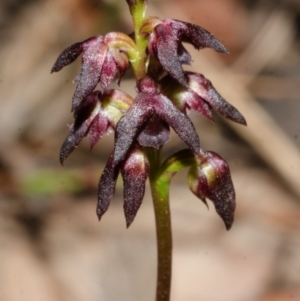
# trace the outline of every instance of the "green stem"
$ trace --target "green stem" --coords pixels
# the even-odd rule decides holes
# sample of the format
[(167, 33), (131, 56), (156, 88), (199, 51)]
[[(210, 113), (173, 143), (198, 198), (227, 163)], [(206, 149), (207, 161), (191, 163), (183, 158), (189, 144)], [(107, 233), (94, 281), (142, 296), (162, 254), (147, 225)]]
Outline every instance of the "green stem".
[(146, 54), (147, 42), (147, 38), (140, 34), (140, 29), (144, 21), (146, 12), (147, 4), (147, 0), (131, 0), (126, 2), (128, 2), (134, 25), (134, 29), (135, 41), (137, 47), (138, 57), (133, 61), (131, 61), (135, 77), (137, 81), (145, 77), (146, 73), (146, 62), (147, 58)]
[(169, 197), (170, 177), (158, 176), (160, 161), (160, 153), (156, 150), (149, 150), (150, 172), (150, 183), (154, 207), (156, 224), (158, 260), (156, 301), (170, 301), (171, 280), (172, 258), (172, 241), (171, 220), (169, 204)]

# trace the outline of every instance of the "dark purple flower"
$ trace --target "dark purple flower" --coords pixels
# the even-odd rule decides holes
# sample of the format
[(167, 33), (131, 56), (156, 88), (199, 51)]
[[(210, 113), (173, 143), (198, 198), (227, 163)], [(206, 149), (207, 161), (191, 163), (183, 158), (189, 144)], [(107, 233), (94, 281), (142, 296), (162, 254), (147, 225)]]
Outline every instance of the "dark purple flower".
[(72, 111), (79, 107), (81, 103), (96, 87), (99, 82), (101, 87), (101, 92), (104, 92), (108, 86), (115, 78), (119, 81), (122, 76), (128, 68), (129, 62), (126, 52), (130, 49), (134, 49), (135, 45), (133, 41), (127, 36), (121, 33), (110, 33), (104, 36), (96, 36), (72, 45), (63, 51), (55, 63), (51, 71), (52, 72), (57, 72), (74, 61), (83, 52), (82, 61), (81, 73), (76, 79), (77, 85), (72, 102)]
[[(115, 145), (113, 163), (115, 165), (119, 164), (125, 157), (127, 152), (139, 134), (145, 129), (143, 133), (147, 137), (139, 138), (139, 142), (146, 141), (146, 146), (151, 147), (157, 147), (157, 142), (153, 139), (152, 130), (154, 133), (158, 131), (153, 124), (157, 119), (160, 122), (159, 127), (166, 127), (165, 124), (170, 125), (183, 141), (192, 149), (195, 154), (198, 154), (200, 150), (200, 146), (199, 139), (191, 120), (174, 105), (168, 98), (157, 91), (157, 86), (151, 78), (146, 77), (140, 81), (138, 88), (138, 93), (133, 103), (128, 111), (120, 120), (117, 125), (115, 133)], [(149, 120), (152, 124), (149, 127)], [(146, 135), (149, 131), (150, 135)]]
[(188, 88), (182, 86), (169, 76), (164, 77), (161, 82), (161, 83), (164, 88), (163, 92), (168, 96), (179, 109), (185, 112), (191, 109), (195, 110), (203, 116), (211, 120), (213, 119), (211, 109), (213, 109), (226, 118), (241, 124), (246, 125), (246, 120), (238, 110), (229, 103), (218, 93), (209, 80), (204, 77), (203, 75), (191, 72), (184, 72), (186, 78), (188, 83)]
[(214, 204), (216, 210), (223, 220), (228, 231), (231, 227), (234, 219), (235, 203), (235, 193), (231, 178), (230, 171), (226, 161), (217, 154), (209, 151), (207, 152), (201, 152), (197, 159), (197, 165), (192, 166), (188, 174), (188, 183), (192, 192), (204, 202), (206, 203), (206, 198), (210, 199)]
[(75, 122), (71, 127), (70, 131), (61, 148), (60, 155), (60, 160), (63, 165), (64, 161), (79, 144), (84, 137), (88, 136), (90, 140), (91, 148), (97, 143), (104, 133), (108, 131), (110, 128), (115, 129), (117, 123), (123, 114), (129, 107), (132, 102), (132, 98), (125, 93), (118, 90), (106, 90), (104, 94), (99, 91), (95, 91), (86, 97), (83, 103), (75, 112)]
[(113, 165), (113, 156), (111, 155), (100, 179), (98, 190), (98, 203), (96, 212), (100, 221), (102, 216), (107, 210), (115, 191), (115, 187), (119, 172), (121, 172), (124, 184), (124, 210), (127, 228), (129, 227), (133, 221), (140, 206), (143, 200), (145, 191), (145, 183), (148, 177), (149, 165), (148, 161), (142, 150), (138, 147), (132, 147), (125, 158), (120, 165)]
[(224, 45), (219, 41), (210, 33), (204, 29), (196, 25), (189, 23), (171, 19), (166, 19), (162, 21), (157, 18), (148, 18), (141, 29), (141, 33), (149, 34), (149, 42), (148, 47), (149, 53), (157, 59), (165, 70), (175, 79), (184, 86), (188, 86), (182, 67), (182, 64), (191, 64), (191, 56), (181, 43), (184, 42), (192, 44), (197, 49), (208, 47), (222, 53), (228, 53), (228, 52)]
[[(226, 118), (241, 124), (246, 125), (246, 120), (238, 110), (224, 99), (216, 90), (213, 86), (211, 82), (202, 75), (200, 74), (189, 72), (185, 72), (188, 81), (188, 85), (190, 89), (193, 93), (196, 101), (196, 95), (206, 102), (211, 107), (220, 114)], [(196, 110), (192, 105), (191, 107)]]

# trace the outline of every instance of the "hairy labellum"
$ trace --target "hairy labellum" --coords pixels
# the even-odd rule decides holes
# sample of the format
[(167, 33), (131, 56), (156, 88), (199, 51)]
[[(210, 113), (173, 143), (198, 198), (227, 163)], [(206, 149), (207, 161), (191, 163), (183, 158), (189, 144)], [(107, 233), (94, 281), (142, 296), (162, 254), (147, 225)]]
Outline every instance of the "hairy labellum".
[(170, 135), (170, 130), (168, 124), (161, 120), (158, 116), (154, 115), (155, 116), (150, 117), (141, 131), (137, 138), (139, 144), (145, 147), (150, 147), (158, 149), (164, 145), (165, 143), (169, 141)]

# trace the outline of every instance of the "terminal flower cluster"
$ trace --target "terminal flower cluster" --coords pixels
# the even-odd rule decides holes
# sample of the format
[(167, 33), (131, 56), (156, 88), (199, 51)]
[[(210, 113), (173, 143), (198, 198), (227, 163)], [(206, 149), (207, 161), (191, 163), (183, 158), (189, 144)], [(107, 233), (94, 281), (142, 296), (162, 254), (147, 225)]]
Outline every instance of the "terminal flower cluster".
[[(104, 133), (115, 131), (115, 144), (99, 182), (97, 213), (99, 220), (107, 209), (114, 194), (117, 179), (120, 172), (124, 183), (124, 211), (128, 227), (133, 221), (144, 197), (145, 185), (151, 168), (147, 154), (148, 148), (161, 149), (170, 137), (170, 127), (186, 143), (194, 159), (189, 164), (188, 183), (192, 192), (204, 202), (209, 198), (214, 204), (217, 212), (223, 220), (228, 230), (232, 226), (235, 207), (235, 195), (227, 162), (214, 152), (207, 152), (201, 149), (198, 135), (192, 122), (188, 116), (189, 110), (195, 110), (206, 118), (213, 120), (212, 110), (214, 110), (226, 118), (241, 124), (246, 124), (244, 117), (218, 93), (209, 80), (201, 74), (184, 71), (183, 65), (191, 64), (192, 58), (183, 43), (189, 43), (197, 49), (210, 48), (221, 53), (229, 53), (224, 45), (206, 30), (197, 25), (171, 19), (161, 20), (155, 17), (144, 19), (137, 34), (146, 46), (144, 50), (144, 75), (136, 79), (136, 95), (133, 97), (117, 89), (109, 89), (110, 84), (115, 80), (119, 83), (130, 66), (137, 72), (136, 63), (141, 56), (141, 48), (137, 43), (137, 37), (118, 32), (112, 32), (102, 36), (96, 36), (72, 45), (63, 51), (52, 68), (52, 72), (56, 72), (73, 62), (82, 54), (81, 72), (75, 80), (77, 85), (72, 100), (72, 108), (75, 120), (61, 149), (60, 160), (62, 164), (84, 137), (88, 136), (92, 147), (100, 140)], [(156, 75), (149, 71), (154, 65), (159, 67)], [(157, 174), (164, 174), (163, 163)], [(134, 0), (128, 1), (129, 5), (135, 4)]]

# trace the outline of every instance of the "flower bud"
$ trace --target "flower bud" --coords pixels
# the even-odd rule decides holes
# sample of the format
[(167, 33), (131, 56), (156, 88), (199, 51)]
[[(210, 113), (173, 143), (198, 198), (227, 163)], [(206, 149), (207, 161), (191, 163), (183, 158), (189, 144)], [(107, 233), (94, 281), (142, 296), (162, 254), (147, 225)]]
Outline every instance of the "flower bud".
[(188, 184), (192, 192), (203, 201), (206, 203), (206, 198), (210, 199), (213, 203), (217, 212), (223, 220), (228, 231), (231, 227), (234, 219), (235, 203), (235, 193), (231, 177), (229, 168), (225, 160), (223, 159), (217, 154), (213, 152), (202, 152), (197, 159), (197, 165), (192, 166), (188, 174)]
[(148, 176), (149, 165), (148, 161), (146, 157), (141, 149), (136, 147), (131, 150), (127, 158), (121, 167), (121, 173), (123, 178), (124, 184), (124, 211), (126, 220), (127, 228), (131, 225), (143, 200), (145, 191), (145, 182)]

